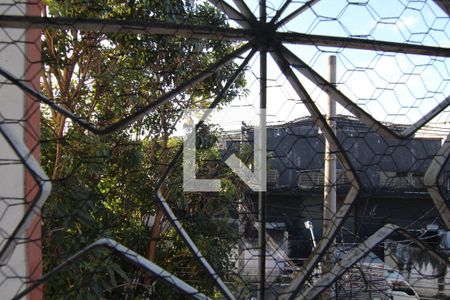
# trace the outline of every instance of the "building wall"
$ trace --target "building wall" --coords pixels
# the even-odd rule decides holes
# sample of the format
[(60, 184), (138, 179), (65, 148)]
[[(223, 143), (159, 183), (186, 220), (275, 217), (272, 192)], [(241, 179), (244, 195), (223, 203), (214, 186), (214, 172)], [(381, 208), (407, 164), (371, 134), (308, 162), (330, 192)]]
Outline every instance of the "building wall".
[[(426, 228), (428, 224), (433, 224), (438, 219), (432, 200), (428, 197), (400, 197), (394, 198), (390, 196), (382, 197), (370, 197), (363, 194), (356, 202), (337, 238), (338, 243), (360, 243), (384, 225), (390, 223), (409, 228), (413, 230)], [(323, 197), (322, 193), (313, 192), (281, 193), (269, 192), (267, 203), (267, 222), (282, 222), (286, 224), (289, 235), (289, 248), (287, 252), (291, 259), (298, 260), (305, 259), (311, 252), (313, 245), (310, 232), (304, 225), (304, 221), (312, 221), (316, 242), (322, 237), (323, 221)], [(343, 195), (338, 195), (338, 207), (340, 207)], [(381, 248), (373, 250), (377, 255), (381, 255)], [(256, 205), (258, 199), (254, 199)]]
[[(440, 263), (422, 249), (410, 244), (401, 243), (393, 241), (388, 241), (385, 246), (385, 262), (391, 267), (399, 270), (403, 277), (407, 280), (420, 296), (429, 299), (450, 299), (450, 268), (444, 264)], [(446, 254), (449, 254), (447, 249)]]
[[(25, 195), (24, 184), (24, 166), (18, 163), (18, 158), (2, 136), (0, 136), (0, 159), (5, 162), (0, 165), (0, 188), (1, 194), (0, 209), (1, 247), (3, 245), (21, 219), (24, 213), (24, 199)], [(25, 60), (24, 56), (25, 48), (25, 30), (19, 29), (2, 29), (0, 33), (0, 66), (17, 77), (24, 78), (25, 72)], [(0, 268), (0, 293), (4, 299), (11, 299), (19, 290), (23, 289), (23, 278), (27, 276), (26, 244), (20, 244), (16, 248), (6, 265)], [(1, 115), (12, 122), (10, 126), (17, 137), (24, 138), (24, 124), (20, 122), (25, 114), (25, 96), (19, 89), (10, 84), (5, 84), (5, 80), (1, 77), (0, 94)], [(25, 4), (11, 6), (13, 1), (2, 1), (5, 5), (0, 6), (0, 14), (14, 15), (19, 14), (25, 14), (26, 8)]]
[[(442, 141), (438, 138), (417, 138), (400, 141), (386, 139), (375, 132), (371, 131), (364, 125), (360, 121), (345, 117), (337, 119), (337, 137), (351, 164), (361, 180), (363, 189), (373, 191), (379, 191), (402, 188), (408, 190), (424, 189), (422, 178), (433, 156), (440, 148)], [(296, 122), (267, 128), (267, 149), (270, 156), (270, 167), (278, 172), (278, 179), (276, 184), (269, 185), (269, 189), (286, 188), (299, 189), (299, 176), (302, 172), (307, 175), (302, 177), (317, 177), (314, 172), (324, 170), (324, 137), (311, 119), (307, 118)], [(311, 189), (319, 189), (323, 188), (322, 184), (318, 184)], [(343, 168), (337, 163), (338, 172)]]
[[(41, 42), (42, 30), (38, 28), (36, 29), (28, 29), (26, 32), (26, 46), (25, 50), (26, 64), (26, 69), (25, 80), (36, 90), (40, 90), (40, 82), (42, 69), (41, 56)], [(29, 281), (33, 281), (41, 277), (43, 273), (41, 237), (41, 218), (39, 214), (31, 223), (28, 227), (26, 235), (28, 239), (26, 252), (28, 272), (27, 276)], [(25, 126), (24, 140), (26, 145), (37, 160), (39, 161), (40, 155), (40, 119), (41, 115), (40, 106), (40, 102), (28, 95), (25, 98), (26, 121)], [(25, 172), (25, 199), (27, 203), (31, 202), (38, 192), (37, 184), (29, 172)], [(42, 9), (40, 0), (30, 0), (27, 4), (27, 15), (32, 16), (40, 16)], [(29, 300), (38, 300), (43, 298), (43, 286), (39, 286), (28, 295)]]
[[(37, 190), (36, 185), (29, 174), (26, 174), (24, 167), (19, 161), (17, 156), (1, 134), (0, 137), (0, 248), (5, 242), (22, 218), (26, 209), (26, 202), (31, 200)], [(39, 88), (40, 56), (40, 30), (33, 31), (20, 29), (1, 28), (0, 33), (0, 66), (17, 77), (32, 83), (35, 88)], [(32, 230), (22, 237), (22, 242), (17, 245), (5, 264), (0, 269), (0, 294), (2, 299), (10, 299), (26, 286), (26, 282), (30, 277), (34, 279), (41, 276), (41, 260), (40, 243), (27, 243), (29, 237), (39, 240), (40, 236), (40, 222), (37, 218), (31, 226)], [(21, 90), (5, 81), (4, 77), (0, 77), (0, 113), (17, 138), (22, 139), (29, 148), (34, 148), (33, 154), (38, 156), (40, 149), (36, 146), (39, 140), (39, 104), (26, 96)], [(40, 14), (39, 6), (11, 0), (1, 0), (0, 15), (15, 15)], [(41, 299), (43, 294), (37, 289), (27, 297), (31, 299)]]

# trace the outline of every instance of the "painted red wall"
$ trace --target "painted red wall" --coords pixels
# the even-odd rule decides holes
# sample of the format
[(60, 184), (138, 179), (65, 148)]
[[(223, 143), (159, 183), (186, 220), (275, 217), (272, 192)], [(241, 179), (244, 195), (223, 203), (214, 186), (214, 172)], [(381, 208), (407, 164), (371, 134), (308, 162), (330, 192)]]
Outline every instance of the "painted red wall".
[[(26, 32), (26, 43), (25, 50), (27, 62), (26, 63), (26, 79), (36, 90), (40, 90), (41, 64), (41, 29), (28, 29)], [(28, 276), (30, 281), (35, 280), (42, 276), (42, 260), (41, 237), (41, 217), (37, 216), (28, 229), (27, 234), (29, 241), (27, 245)], [(25, 143), (32, 152), (35, 157), (39, 160), (40, 154), (39, 140), (40, 136), (40, 105), (38, 101), (27, 95), (25, 101), (26, 120), (24, 137)], [(37, 184), (27, 171), (25, 177), (25, 193), (27, 202), (31, 201), (37, 192)], [(27, 15), (32, 16), (41, 16), (41, 5), (39, 0), (29, 0), (27, 7)], [(33, 290), (28, 297), (31, 300), (37, 300), (43, 298), (42, 286)]]

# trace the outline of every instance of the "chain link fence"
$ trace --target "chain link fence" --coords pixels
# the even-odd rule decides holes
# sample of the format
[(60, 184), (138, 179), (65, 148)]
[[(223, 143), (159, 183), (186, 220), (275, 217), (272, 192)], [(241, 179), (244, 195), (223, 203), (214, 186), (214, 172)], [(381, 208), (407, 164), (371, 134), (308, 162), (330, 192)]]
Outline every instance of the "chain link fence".
[[(50, 0), (39, 2), (2, 1), (0, 7), (0, 293), (4, 299), (184, 299), (188, 297), (204, 299), (445, 299), (450, 296), (449, 253), (450, 242), (449, 167), (450, 42), (449, 1), (263, 1), (78, 1)], [(257, 177), (258, 147), (264, 150), (264, 190), (253, 190), (228, 164), (230, 156), (239, 159), (239, 166)], [(220, 179), (219, 191), (184, 191), (183, 170), (198, 180)], [(195, 161), (190, 165), (183, 164), (183, 138), (192, 126), (195, 130)], [(212, 117), (201, 116), (186, 121), (187, 109), (214, 109)], [(263, 145), (258, 145), (258, 127), (264, 124)]]

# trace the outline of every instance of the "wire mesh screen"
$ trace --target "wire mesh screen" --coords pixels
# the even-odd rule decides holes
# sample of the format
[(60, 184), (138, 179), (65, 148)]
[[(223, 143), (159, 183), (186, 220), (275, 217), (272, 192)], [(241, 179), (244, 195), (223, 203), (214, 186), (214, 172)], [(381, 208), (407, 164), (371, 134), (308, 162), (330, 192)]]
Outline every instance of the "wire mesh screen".
[(4, 299), (186, 299), (423, 299), (450, 298), (449, 256), (450, 240), (450, 163), (449, 121), (450, 87), (450, 4), (446, 1), (238, 1), (49, 1), (37, 2), (2, 1), (0, 8), (0, 293)]

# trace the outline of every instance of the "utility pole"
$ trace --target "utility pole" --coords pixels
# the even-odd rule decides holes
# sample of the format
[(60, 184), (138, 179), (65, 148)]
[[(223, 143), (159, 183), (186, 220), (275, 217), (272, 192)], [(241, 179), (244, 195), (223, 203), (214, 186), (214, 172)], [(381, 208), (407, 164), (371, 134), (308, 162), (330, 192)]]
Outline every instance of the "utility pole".
[[(324, 196), (323, 219), (323, 236), (327, 233), (335, 221), (336, 207), (336, 156), (329, 141), (325, 138), (324, 177)], [(326, 117), (327, 124), (332, 128), (334, 134), (336, 134), (336, 102), (329, 94), (327, 106)], [(329, 57), (329, 83), (335, 85), (336, 83), (336, 56), (333, 55)], [(333, 247), (331, 247), (326, 259), (323, 270), (325, 272), (329, 272), (331, 265), (331, 256), (333, 251)]]

